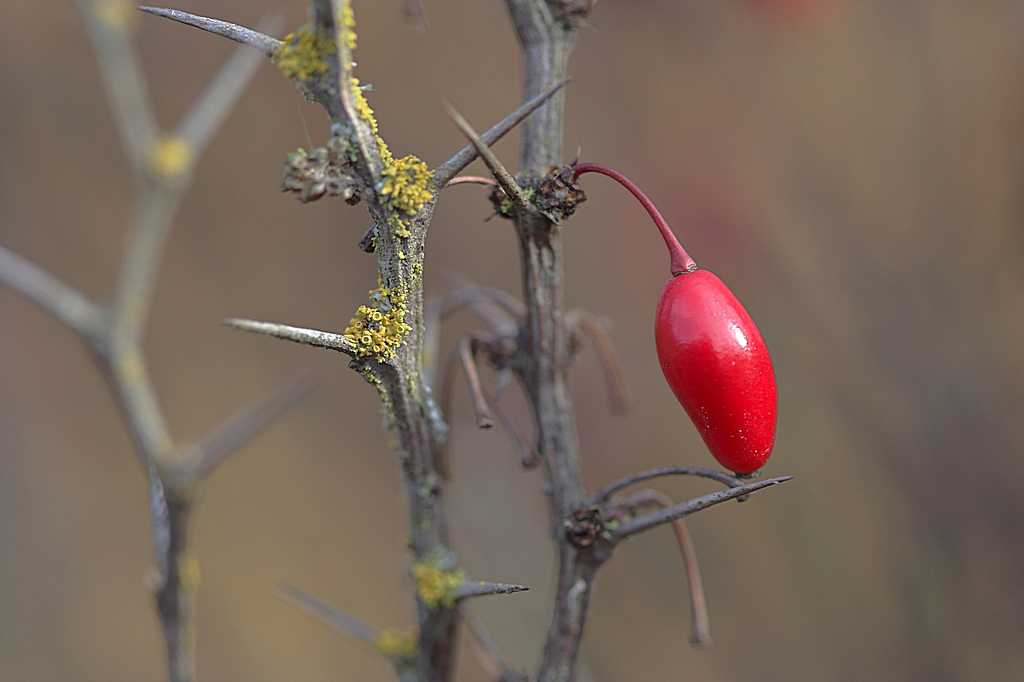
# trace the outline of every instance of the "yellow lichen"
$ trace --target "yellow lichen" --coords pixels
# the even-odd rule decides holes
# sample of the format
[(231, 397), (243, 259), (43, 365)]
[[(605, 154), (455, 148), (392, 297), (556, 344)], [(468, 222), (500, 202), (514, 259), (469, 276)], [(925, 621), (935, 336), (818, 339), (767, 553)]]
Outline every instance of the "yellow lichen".
[(466, 574), (460, 570), (444, 570), (438, 567), (439, 559), (435, 557), (428, 557), (413, 565), (412, 574), (417, 586), (417, 592), (420, 598), (430, 609), (445, 608), (453, 608), (455, 603), (455, 591), (466, 582)]
[(362, 119), (370, 126), (372, 132), (376, 134), (378, 130), (378, 124), (368, 103), (363, 92), (359, 87), (359, 78), (351, 77), (351, 86), (357, 112)]
[(407, 156), (395, 161), (389, 151), (386, 156), (382, 154), (385, 165), (382, 175), (382, 185), (380, 191), (383, 203), (394, 211), (411, 215), (417, 213), (425, 203), (432, 199), (433, 195), (427, 188), (434, 173), (429, 170), (425, 162), (414, 156)]
[(191, 166), (193, 159), (193, 150), (190, 144), (183, 138), (177, 135), (165, 135), (152, 149), (150, 161), (152, 170), (158, 175), (167, 176), (175, 176), (184, 173)]
[(325, 56), (334, 53), (334, 47), (328, 37), (321, 33), (311, 33), (311, 26), (307, 24), (295, 32), (287, 35), (284, 39), (281, 46), (276, 50), (272, 58), (286, 77), (293, 78), (304, 81), (327, 72), (328, 66)]
[(396, 236), (403, 238), (411, 237), (411, 232), (409, 228), (411, 224), (411, 220), (404, 220), (398, 217), (398, 213), (391, 213), (388, 222), (391, 226)]
[(418, 636), (415, 629), (401, 630), (390, 628), (380, 632), (374, 640), (374, 647), (385, 656), (406, 659), (411, 659), (416, 657), (418, 653)]
[(376, 139), (378, 150), (384, 165), (387, 166), (393, 163), (394, 159), (387, 144), (381, 137), (377, 136)]
[(343, 334), (357, 345), (359, 357), (374, 356), (383, 363), (392, 358), (411, 328), (403, 322), (406, 312), (404, 290), (388, 289), (381, 284), (378, 288), (369, 292), (370, 305), (361, 305)]
[(356, 24), (353, 10), (350, 2), (345, 2), (341, 12), (341, 21), (339, 22), (342, 28), (341, 31), (342, 43), (350, 50), (356, 49), (356, 34), (354, 30)]

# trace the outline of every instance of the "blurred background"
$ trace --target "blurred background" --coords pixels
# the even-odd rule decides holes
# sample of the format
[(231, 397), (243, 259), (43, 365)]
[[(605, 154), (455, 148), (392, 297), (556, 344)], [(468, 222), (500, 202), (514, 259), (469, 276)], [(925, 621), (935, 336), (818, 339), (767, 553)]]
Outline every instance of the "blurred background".
[[(1024, 680), (1024, 13), (1019, 3), (603, 0), (571, 59), (565, 154), (616, 166), (647, 191), (700, 265), (717, 273), (747, 305), (773, 352), (781, 395), (778, 443), (766, 474), (796, 476), (790, 484), (689, 517), (708, 591), (715, 645), (692, 650), (683, 570), (670, 529), (658, 529), (622, 546), (600, 575), (582, 654), (584, 680)], [(326, 361), (328, 386), (213, 474), (192, 526), (204, 582), (198, 598), (199, 680), (390, 680), (391, 668), (369, 648), (338, 635), (277, 596), (277, 583), (291, 583), (381, 628), (413, 625), (403, 502), (374, 391), (345, 367), (345, 357), (221, 328), (220, 318), (242, 316), (339, 331), (376, 282), (374, 258), (355, 247), (370, 222), (364, 208), (327, 200), (304, 206), (278, 190), (285, 153), (326, 139), (327, 119), (267, 63), (201, 161), (163, 260), (146, 343), (155, 381), (176, 437), (193, 440), (299, 368)], [(165, 674), (161, 635), (143, 577), (153, 564), (145, 478), (102, 380), (75, 337), (35, 305), (0, 286), (0, 680), (30, 682), (162, 680)], [(71, 3), (0, 1), (0, 242), (97, 298), (110, 292), (133, 211), (132, 186), (91, 49)], [(573, 376), (587, 484), (592, 490), (639, 469), (672, 464), (708, 465), (712, 461), (659, 373), (651, 319), (668, 264), (661, 240), (638, 204), (607, 178), (585, 176), (588, 200), (565, 226), (567, 303), (607, 318), (635, 399), (631, 414), (612, 417), (593, 351), (581, 355)], [(520, 102), (518, 43), (498, 0), (425, 1), (426, 32), (404, 19), (399, 1), (357, 1), (359, 78), (375, 87), (370, 99), (391, 150), (440, 164), (465, 143), (439, 106), (445, 98), (482, 130)], [(461, 382), (454, 411), (450, 499), (454, 546), (473, 577), (531, 585), (529, 593), (478, 600), (472, 606), (514, 663), (533, 672), (546, 622), (553, 568), (540, 472), (524, 472), (501, 430), (478, 432)], [(444, 191), (427, 242), (427, 285), (435, 292), (448, 271), (519, 294), (517, 252), (510, 223), (492, 219), (484, 188), (462, 185)], [(152, 16), (138, 18), (138, 42), (161, 123), (173, 127), (234, 48), (226, 41)], [(306, 20), (304, 1), (178, 0), (175, 7), (253, 26), (268, 9), (282, 8), (290, 29)], [(665, 480), (657, 486), (678, 501), (718, 488), (707, 481)], [(487, 679), (468, 646), (462, 647), (460, 680)], [(445, 326), (445, 349), (476, 320), (463, 313)], [(522, 427), (531, 428), (517, 388), (505, 402)], [(518, 138), (511, 134), (496, 151), (514, 169)]]

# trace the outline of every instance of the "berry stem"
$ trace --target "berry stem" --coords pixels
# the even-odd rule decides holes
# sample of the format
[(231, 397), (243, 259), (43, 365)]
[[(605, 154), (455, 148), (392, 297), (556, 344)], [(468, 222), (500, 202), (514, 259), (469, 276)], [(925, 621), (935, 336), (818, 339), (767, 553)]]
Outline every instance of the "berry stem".
[(696, 270), (698, 266), (682, 247), (667, 223), (653, 203), (639, 188), (620, 172), (601, 164), (589, 163), (579, 163), (572, 165), (574, 182), (582, 173), (594, 172), (603, 174), (615, 180), (632, 193), (641, 203), (653, 219), (663, 238), (670, 253), (671, 261), (671, 269), (673, 276)]

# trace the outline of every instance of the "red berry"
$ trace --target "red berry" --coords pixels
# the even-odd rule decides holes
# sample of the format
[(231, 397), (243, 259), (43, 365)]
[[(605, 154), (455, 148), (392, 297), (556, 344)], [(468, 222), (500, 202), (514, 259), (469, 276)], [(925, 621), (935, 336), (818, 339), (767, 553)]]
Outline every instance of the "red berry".
[(666, 283), (659, 299), (655, 324), (655, 340), (661, 367), (669, 385), (696, 427), (713, 456), (723, 467), (740, 474), (753, 473), (762, 467), (771, 453), (774, 444), (777, 412), (777, 388), (772, 364), (765, 342), (746, 310), (718, 277), (705, 269), (677, 275)]
[(753, 474), (765, 464), (774, 446), (777, 416), (777, 388), (772, 362), (763, 338), (744, 307), (718, 277), (707, 271), (699, 269), (682, 247), (652, 202), (631, 182), (617, 171), (598, 164), (577, 164), (573, 166), (574, 179), (584, 172), (598, 172), (613, 178), (629, 190), (647, 209), (663, 237), (670, 252), (673, 278), (666, 283), (659, 299), (655, 325), (656, 346), (661, 366), (667, 381), (715, 458), (721, 465), (738, 474)]

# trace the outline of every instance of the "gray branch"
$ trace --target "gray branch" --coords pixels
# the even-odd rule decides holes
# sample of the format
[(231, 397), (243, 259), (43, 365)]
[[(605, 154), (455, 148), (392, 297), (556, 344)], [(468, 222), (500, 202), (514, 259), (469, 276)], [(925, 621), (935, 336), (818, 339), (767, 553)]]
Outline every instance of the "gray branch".
[(103, 313), (99, 307), (77, 290), (63, 282), (42, 268), (0, 245), (0, 280), (55, 316), (57, 319), (83, 337), (91, 337), (97, 333), (103, 320)]
[[(177, 131), (190, 145), (196, 156), (201, 155), (205, 148), (245, 90), (263, 61), (260, 57), (260, 53), (248, 50), (244, 44), (235, 51), (181, 121)], [(281, 28), (282, 20), (279, 15), (270, 13), (261, 20), (260, 27), (275, 32)], [(140, 8), (148, 11), (153, 8)]]
[(140, 63), (125, 26), (116, 21), (104, 20), (102, 13), (111, 9), (111, 4), (92, 0), (76, 0), (94, 49), (99, 59), (100, 70), (128, 158), (138, 177), (145, 177), (148, 173), (150, 155), (159, 136), (159, 130)]
[(195, 473), (198, 478), (204, 478), (230, 454), (236, 451), (254, 439), (280, 417), (298, 405), (311, 395), (323, 380), (323, 368), (319, 366), (303, 371), (287, 380), (258, 401), (244, 408), (228, 419), (196, 446), (197, 453)]
[(378, 630), (349, 614), (330, 605), (300, 589), (288, 584), (283, 583), (278, 586), (284, 597), (307, 612), (322, 619), (336, 629), (368, 644), (375, 647), (379, 634)]

